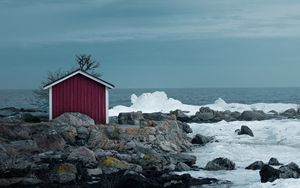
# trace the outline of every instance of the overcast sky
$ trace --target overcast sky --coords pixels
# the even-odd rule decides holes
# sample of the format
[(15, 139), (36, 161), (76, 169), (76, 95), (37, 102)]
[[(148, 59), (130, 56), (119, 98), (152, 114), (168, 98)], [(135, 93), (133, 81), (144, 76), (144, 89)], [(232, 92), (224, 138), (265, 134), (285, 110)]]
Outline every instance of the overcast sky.
[(300, 4), (299, 0), (203, 0), (74, 0), (0, 0), (0, 89), (29, 89), (37, 87), (45, 77), (48, 71), (54, 71), (60, 68), (67, 70), (73, 65), (75, 54), (88, 53), (101, 63), (100, 71), (103, 75), (103, 79), (113, 83), (119, 88), (158, 88), (209, 87), (300, 87)]

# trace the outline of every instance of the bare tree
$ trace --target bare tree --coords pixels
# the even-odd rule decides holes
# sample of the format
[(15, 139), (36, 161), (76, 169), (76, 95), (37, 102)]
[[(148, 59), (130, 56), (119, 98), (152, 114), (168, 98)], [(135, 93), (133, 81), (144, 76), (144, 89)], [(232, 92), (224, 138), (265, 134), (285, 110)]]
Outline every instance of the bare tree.
[(80, 70), (91, 73), (93, 75), (100, 78), (101, 74), (95, 72), (96, 69), (99, 68), (100, 64), (94, 60), (92, 59), (90, 54), (79, 54), (81, 55), (76, 55), (76, 61), (78, 66)]
[(37, 89), (33, 90), (34, 100), (32, 103), (36, 106), (43, 110), (46, 110), (48, 106), (49, 96), (49, 95), (48, 91), (43, 89), (44, 86), (55, 81), (64, 76), (67, 74), (68, 74), (68, 72), (64, 72), (60, 69), (54, 72), (48, 72), (48, 74), (46, 80), (42, 81), (40, 85)]
[(91, 55), (83, 54), (79, 55), (76, 55), (76, 59), (75, 60), (76, 66), (71, 69), (70, 71), (63, 71), (60, 69), (54, 72), (49, 72), (46, 79), (42, 81), (38, 89), (33, 90), (34, 97), (33, 104), (43, 110), (47, 110), (48, 106), (49, 99), (49, 95), (48, 91), (43, 89), (44, 86), (48, 84), (56, 81), (68, 74), (73, 70), (79, 69), (81, 70), (89, 73), (96, 77), (100, 77), (102, 75), (98, 73), (97, 74), (96, 69), (101, 65), (91, 58)]

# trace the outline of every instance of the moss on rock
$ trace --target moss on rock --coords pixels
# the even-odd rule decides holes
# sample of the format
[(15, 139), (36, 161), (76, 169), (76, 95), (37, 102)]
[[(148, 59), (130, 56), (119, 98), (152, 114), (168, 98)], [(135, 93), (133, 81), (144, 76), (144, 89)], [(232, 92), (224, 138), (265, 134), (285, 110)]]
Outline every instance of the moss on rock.
[(75, 166), (71, 164), (67, 163), (63, 163), (65, 164), (62, 164), (56, 167), (54, 171), (57, 173), (61, 174), (62, 173), (76, 173), (76, 171), (77, 171)]
[(114, 168), (123, 169), (127, 169), (129, 168), (129, 164), (127, 162), (119, 160), (113, 157), (109, 157), (111, 156), (105, 158), (99, 162), (99, 165), (103, 167)]
[(125, 131), (126, 134), (133, 135), (139, 135), (140, 133), (140, 128), (126, 128)]

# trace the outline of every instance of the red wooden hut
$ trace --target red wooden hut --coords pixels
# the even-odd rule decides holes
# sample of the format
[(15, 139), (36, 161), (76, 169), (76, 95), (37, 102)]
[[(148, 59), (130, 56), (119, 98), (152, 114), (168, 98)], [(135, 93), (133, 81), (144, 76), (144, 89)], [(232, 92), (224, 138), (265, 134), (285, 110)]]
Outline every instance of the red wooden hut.
[(106, 124), (109, 122), (109, 116), (108, 112), (109, 102), (109, 89), (115, 88), (113, 87), (115, 86), (103, 80), (93, 76), (81, 70), (77, 70), (63, 77), (58, 80), (51, 83), (45, 85), (43, 89), (49, 89), (49, 119), (51, 120), (56, 117), (66, 112), (79, 112), (87, 115), (94, 119), (96, 122)]

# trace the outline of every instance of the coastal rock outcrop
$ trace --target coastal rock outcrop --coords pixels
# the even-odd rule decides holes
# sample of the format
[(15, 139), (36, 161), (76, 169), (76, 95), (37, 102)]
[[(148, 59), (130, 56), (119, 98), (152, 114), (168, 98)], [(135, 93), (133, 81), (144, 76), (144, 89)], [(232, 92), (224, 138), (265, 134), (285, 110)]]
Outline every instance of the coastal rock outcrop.
[(2, 126), (0, 128), (4, 132), (0, 132), (0, 186), (27, 186), (32, 187), (37, 186), (42, 187), (50, 185), (55, 186), (84, 186), (89, 187), (91, 181), (95, 185), (128, 185), (135, 186), (140, 184), (143, 187), (159, 187), (164, 184), (168, 187), (175, 185), (180, 187), (187, 186), (209, 184), (219, 181), (215, 179), (201, 179), (193, 178), (188, 175), (173, 175), (169, 173), (176, 171), (190, 170), (196, 162), (196, 157), (188, 154), (180, 153), (191, 150), (192, 145), (187, 134), (191, 132), (189, 125), (177, 120), (175, 116), (163, 114), (164, 113), (143, 114), (143, 122), (138, 125), (122, 125), (118, 124), (108, 125), (97, 125), (87, 116), (75, 113), (67, 113), (50, 122), (32, 123), (12, 122), (14, 121), (5, 122), (7, 119), (1, 119)]
[(41, 119), (39, 117), (35, 116), (31, 115), (33, 114), (28, 113), (24, 113), (21, 115), (21, 119), (25, 122), (32, 123), (37, 123), (41, 122)]
[(266, 114), (262, 111), (244, 111), (239, 118), (240, 120), (245, 121), (254, 121), (259, 120), (257, 121), (265, 120), (266, 118)]
[(171, 114), (167, 114), (159, 112), (155, 112), (153, 113), (145, 113), (144, 112), (143, 117), (148, 120), (159, 121), (172, 120), (176, 120), (176, 116), (175, 116)]
[(276, 169), (272, 167), (269, 165), (264, 165), (260, 172), (261, 182), (263, 183), (276, 181), (274, 180), (278, 179), (287, 179), (292, 178), (296, 179), (300, 178), (300, 170), (298, 165), (292, 162), (287, 165), (282, 166), (278, 169)]
[(208, 162), (204, 169), (207, 170), (211, 171), (224, 170), (234, 170), (235, 168), (235, 163), (226, 158), (217, 158), (213, 160), (209, 162)]
[(228, 122), (233, 121), (260, 121), (275, 118), (284, 117), (288, 116), (286, 112), (285, 115), (281, 115), (272, 113), (268, 114), (262, 111), (254, 111), (256, 110), (250, 111), (245, 111), (241, 113), (239, 112), (232, 112), (227, 110), (225, 111), (217, 111), (213, 110), (208, 107), (201, 107), (197, 113), (189, 118), (186, 117), (181, 119), (181, 121), (186, 122), (207, 123), (211, 123), (215, 122), (224, 121), (223, 120)]
[(190, 122), (191, 119), (190, 116), (189, 116), (185, 114), (187, 112), (182, 111), (178, 109), (179, 110), (171, 111), (170, 114), (175, 116), (178, 121), (185, 122)]
[(95, 121), (91, 118), (88, 116), (84, 114), (78, 113), (65, 113), (54, 119), (54, 123), (55, 122), (59, 124), (71, 125), (76, 127), (79, 126), (86, 126), (95, 125)]
[(140, 121), (144, 119), (143, 115), (141, 111), (137, 112), (123, 113), (120, 113), (118, 116), (118, 123), (121, 124), (138, 125), (140, 125)]
[(81, 162), (83, 165), (88, 166), (94, 166), (92, 165), (96, 163), (96, 160), (95, 153), (89, 149), (83, 146), (81, 146), (71, 151), (70, 155), (68, 157), (68, 161), (70, 161)]
[(254, 135), (251, 129), (247, 126), (243, 125), (242, 127), (241, 125), (241, 129), (236, 131), (238, 135), (248, 135), (252, 137), (254, 137)]
[(178, 124), (181, 129), (186, 133), (192, 133), (193, 131), (190, 126), (186, 123), (185, 123), (178, 121), (177, 122)]
[(296, 109), (292, 108), (290, 109), (289, 109), (280, 114), (282, 116), (289, 118), (296, 118), (297, 114), (297, 113)]
[(278, 160), (278, 159), (272, 157), (272, 159), (271, 157), (268, 163), (268, 165), (274, 166), (278, 166), (282, 165)]
[(265, 165), (263, 161), (257, 161), (251, 164), (247, 167), (244, 169), (251, 170), (261, 170), (264, 165)]
[(300, 170), (298, 165), (292, 162), (287, 165), (283, 166), (282, 166), (279, 168), (280, 172), (279, 178), (285, 179), (292, 178), (296, 179), (300, 178)]
[(56, 130), (51, 130), (51, 131), (47, 133), (35, 134), (33, 136), (34, 141), (35, 141), (41, 150), (46, 150), (44, 151), (51, 150), (60, 150), (64, 149), (66, 143), (62, 136), (55, 131)]
[(192, 140), (192, 142), (191, 140), (192, 144), (204, 145), (212, 141), (214, 139), (211, 137), (207, 137), (200, 134), (196, 134)]
[(207, 107), (201, 107), (199, 111), (197, 112), (196, 112), (194, 120), (195, 119), (199, 121), (202, 121), (207, 122), (213, 120), (213, 119), (215, 116), (215, 111)]
[(263, 183), (276, 181), (274, 180), (279, 179), (280, 171), (280, 170), (274, 168), (268, 165), (264, 165), (260, 171), (259, 173), (261, 178), (261, 182)]
[(75, 165), (68, 163), (64, 163), (59, 165), (58, 165), (54, 167), (49, 176), (49, 181), (55, 183), (63, 184), (71, 182), (76, 180), (77, 173), (77, 169)]

